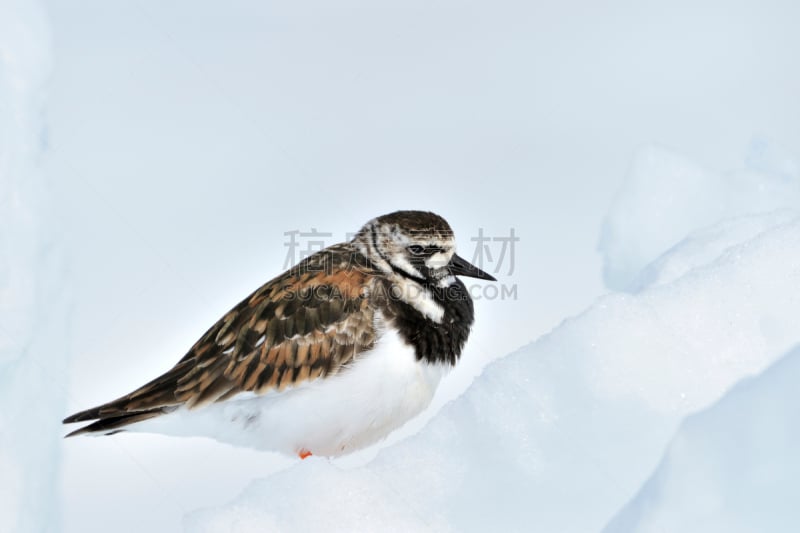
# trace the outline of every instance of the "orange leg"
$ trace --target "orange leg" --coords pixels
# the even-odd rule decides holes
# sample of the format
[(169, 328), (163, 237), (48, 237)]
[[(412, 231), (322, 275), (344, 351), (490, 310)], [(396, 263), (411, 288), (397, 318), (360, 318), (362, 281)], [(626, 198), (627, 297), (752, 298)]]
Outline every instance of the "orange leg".
[(299, 459), (303, 460), (312, 455), (312, 453), (306, 449), (302, 448), (298, 453)]

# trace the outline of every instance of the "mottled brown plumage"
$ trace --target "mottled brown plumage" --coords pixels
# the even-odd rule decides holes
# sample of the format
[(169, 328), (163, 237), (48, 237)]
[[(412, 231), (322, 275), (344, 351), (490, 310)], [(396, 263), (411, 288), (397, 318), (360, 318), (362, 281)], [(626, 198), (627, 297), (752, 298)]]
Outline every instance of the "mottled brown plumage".
[(103, 405), (77, 413), (65, 419), (65, 423), (100, 420), (69, 435), (108, 429), (155, 416), (181, 405), (194, 408), (216, 401), (222, 401), (242, 392), (264, 393), (272, 389), (278, 390), (337, 372), (360, 353), (370, 349), (375, 341), (374, 309), (366, 296), (375, 284), (374, 269), (350, 242), (328, 248), (311, 256), (280, 276), (266, 283), (227, 313), (203, 335), (180, 361), (166, 373), (129, 394)]

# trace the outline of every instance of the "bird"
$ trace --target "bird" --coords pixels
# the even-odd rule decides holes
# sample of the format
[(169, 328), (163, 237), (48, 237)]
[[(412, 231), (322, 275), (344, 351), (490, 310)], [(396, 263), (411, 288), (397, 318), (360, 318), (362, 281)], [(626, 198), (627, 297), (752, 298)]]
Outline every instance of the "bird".
[(113, 401), (73, 414), (62, 421), (66, 424), (89, 422), (68, 435), (112, 435), (121, 431), (147, 432), (178, 436), (205, 436), (230, 444), (299, 456), (338, 457), (377, 443), (428, 407), (442, 377), (458, 363), (474, 321), (474, 304), (460, 275), (495, 282), (496, 278), (457, 255), (454, 234), (447, 220), (432, 212), (407, 210), (394, 212), (371, 219), (349, 241), (333, 245), (316, 252), (258, 288), (213, 324), (172, 368), (141, 387)]

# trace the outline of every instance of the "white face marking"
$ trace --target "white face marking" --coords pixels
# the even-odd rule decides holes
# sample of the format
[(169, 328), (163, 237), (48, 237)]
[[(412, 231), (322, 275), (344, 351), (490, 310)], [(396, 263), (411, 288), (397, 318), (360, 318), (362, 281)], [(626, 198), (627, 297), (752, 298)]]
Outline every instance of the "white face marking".
[(423, 276), (407, 259), (404, 255), (398, 254), (392, 258), (392, 262), (396, 267), (400, 268), (409, 274), (418, 278), (423, 278)]
[(452, 252), (448, 253), (444, 252), (437, 252), (425, 261), (426, 266), (431, 269), (436, 269), (445, 267), (449, 263), (452, 256)]

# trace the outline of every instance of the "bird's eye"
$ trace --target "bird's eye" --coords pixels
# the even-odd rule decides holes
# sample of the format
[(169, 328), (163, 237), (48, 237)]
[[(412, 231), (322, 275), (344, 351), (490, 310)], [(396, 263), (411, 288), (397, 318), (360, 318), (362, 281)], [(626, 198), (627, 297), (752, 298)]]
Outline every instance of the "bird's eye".
[(418, 245), (412, 245), (407, 247), (408, 250), (414, 255), (420, 255), (424, 252), (424, 248), (422, 246)]

